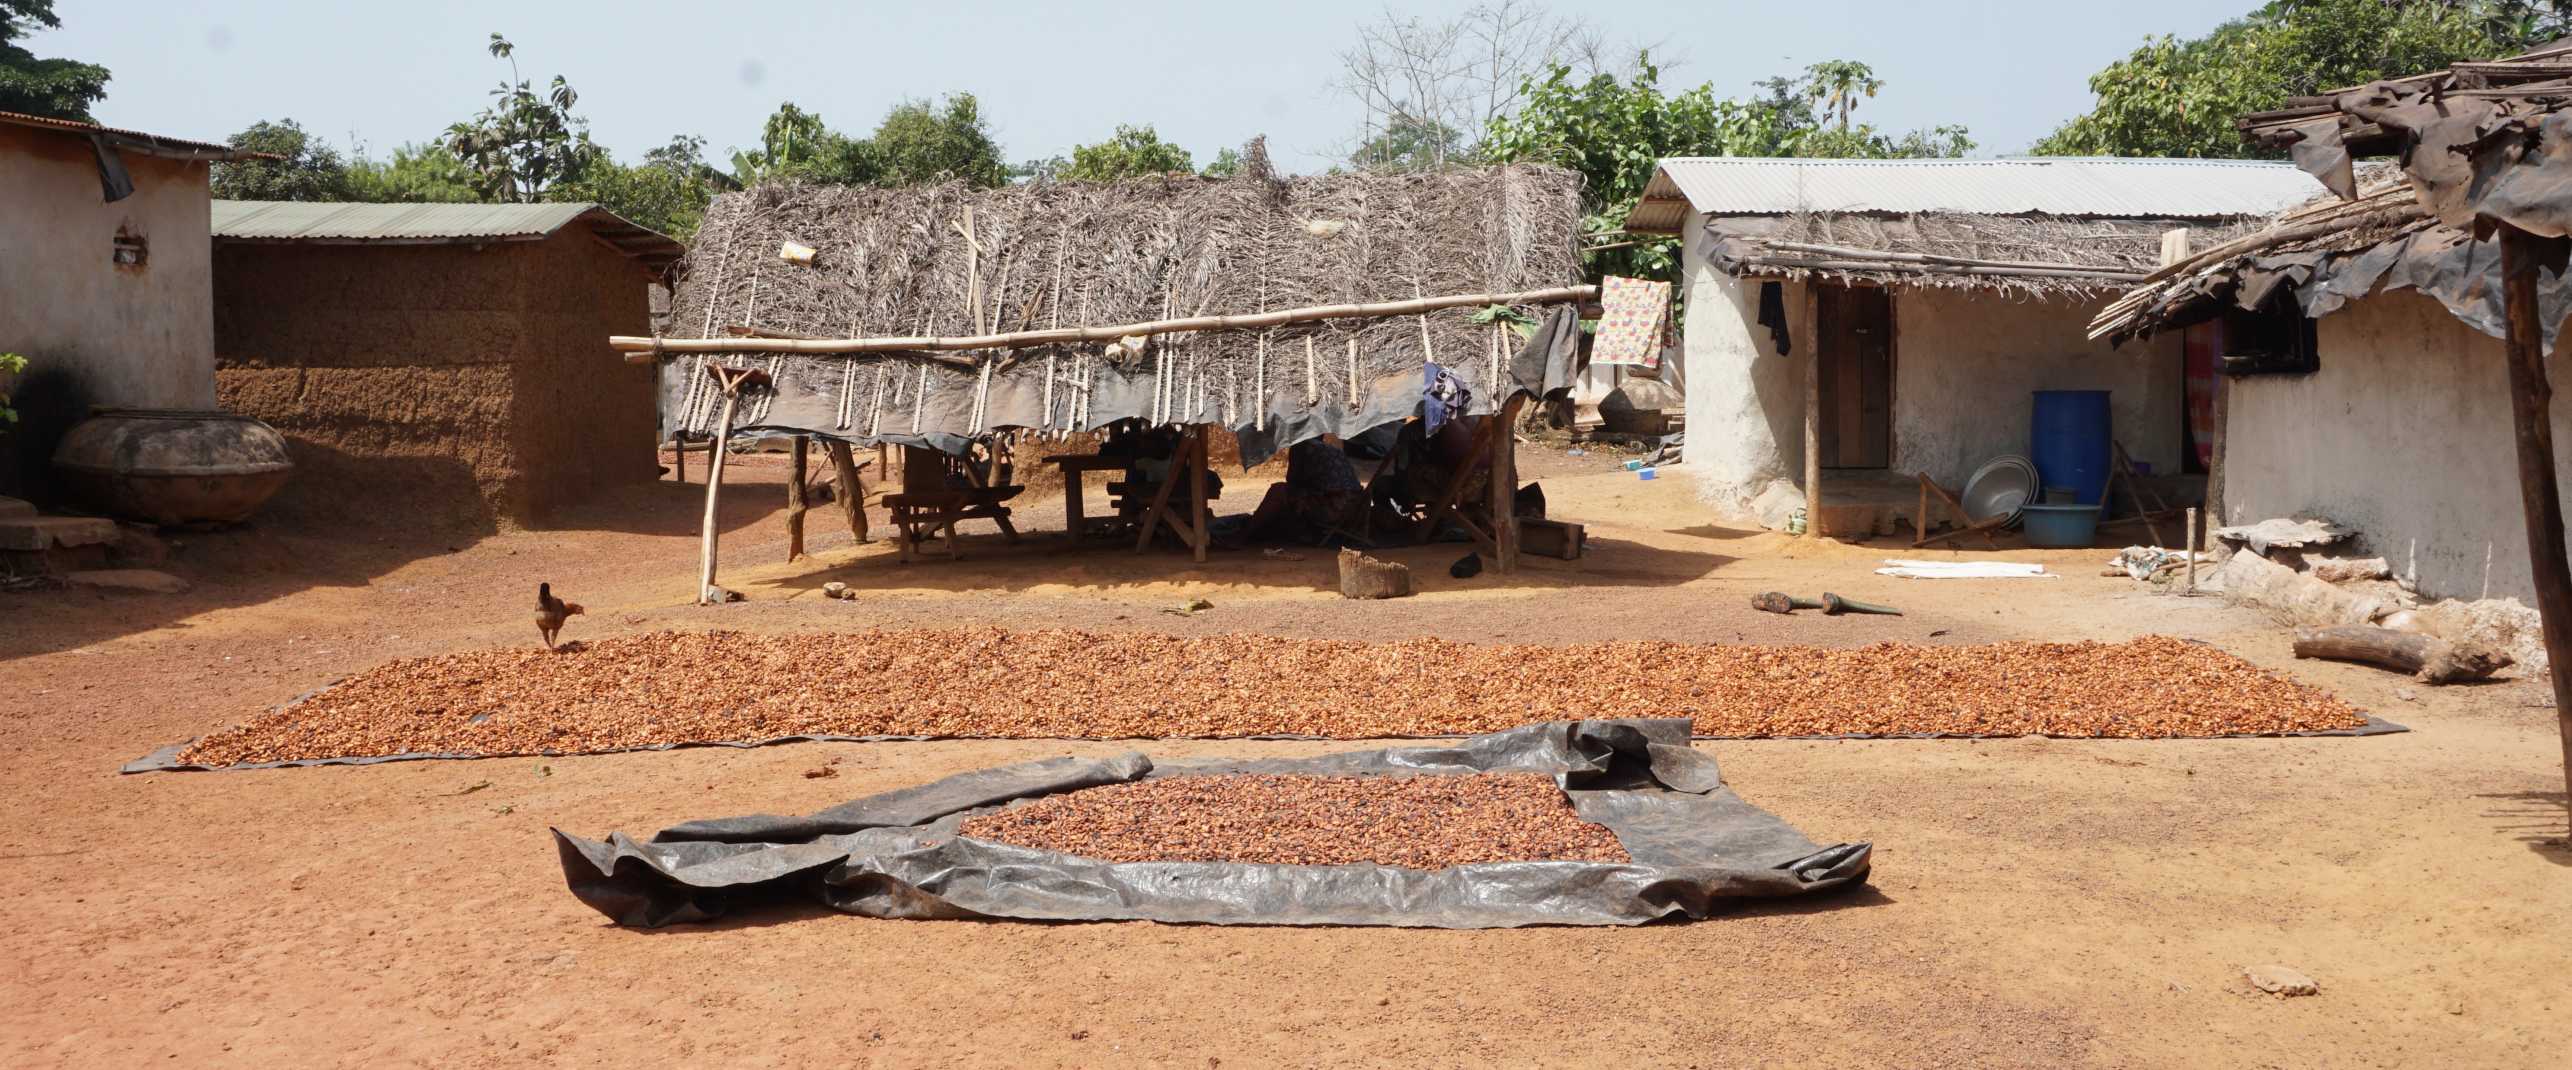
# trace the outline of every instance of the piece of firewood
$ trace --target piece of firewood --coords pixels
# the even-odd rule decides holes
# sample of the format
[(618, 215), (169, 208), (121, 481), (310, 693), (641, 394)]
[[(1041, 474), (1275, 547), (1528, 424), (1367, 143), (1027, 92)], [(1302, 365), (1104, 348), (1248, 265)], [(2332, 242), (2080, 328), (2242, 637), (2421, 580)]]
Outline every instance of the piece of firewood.
[(2509, 656), (2472, 643), (2453, 642), (2430, 635), (2366, 626), (2298, 628), (2294, 643), (2295, 657), (2363, 662), (2410, 673), (2423, 682), (2439, 686), (2459, 680), (2483, 678), (2514, 663)]
[(1413, 593), (1410, 569), (1404, 564), (1379, 560), (1352, 549), (1343, 549), (1338, 553), (1340, 592), (1345, 599), (1379, 599), (1405, 597)]

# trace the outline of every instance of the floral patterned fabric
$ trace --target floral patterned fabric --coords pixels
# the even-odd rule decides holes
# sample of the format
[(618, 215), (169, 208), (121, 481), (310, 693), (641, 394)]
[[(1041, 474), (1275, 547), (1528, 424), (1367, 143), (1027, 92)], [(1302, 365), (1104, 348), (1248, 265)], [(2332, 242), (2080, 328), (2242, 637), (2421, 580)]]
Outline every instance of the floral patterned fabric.
[(1664, 326), (1669, 305), (1671, 284), (1609, 275), (1602, 283), (1603, 312), (1596, 331), (1591, 363), (1601, 365), (1624, 365), (1656, 369), (1663, 345)]

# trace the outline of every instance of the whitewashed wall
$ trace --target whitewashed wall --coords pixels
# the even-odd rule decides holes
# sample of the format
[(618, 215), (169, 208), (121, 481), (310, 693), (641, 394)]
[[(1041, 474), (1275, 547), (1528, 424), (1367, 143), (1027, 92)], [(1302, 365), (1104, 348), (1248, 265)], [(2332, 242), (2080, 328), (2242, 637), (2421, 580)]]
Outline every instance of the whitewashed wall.
[[(2427, 595), (2443, 597), (2515, 597), (2532, 602), (2503, 344), (2465, 326), (2431, 299), (2403, 290), (2356, 301), (2316, 323), (2320, 371), (2304, 376), (2256, 376), (2232, 381), (2228, 401), (2225, 508), (2230, 523), (2297, 514), (2327, 517), (2359, 529), (2366, 553), (2383, 555)], [(2553, 420), (2559, 467), (2572, 472), (2572, 404), (2558, 391)], [(2564, 383), (2565, 363), (2558, 354), (2548, 365), (2554, 382)]]

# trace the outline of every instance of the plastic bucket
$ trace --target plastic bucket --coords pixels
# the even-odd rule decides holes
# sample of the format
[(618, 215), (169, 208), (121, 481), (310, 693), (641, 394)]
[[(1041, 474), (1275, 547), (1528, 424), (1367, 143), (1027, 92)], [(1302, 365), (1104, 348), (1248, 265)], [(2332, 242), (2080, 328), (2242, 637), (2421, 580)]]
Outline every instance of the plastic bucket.
[(2078, 504), (2100, 505), (2109, 479), (2112, 433), (2109, 391), (2089, 390), (2034, 391), (2031, 421), (2031, 454), (2044, 487), (2073, 487)]
[(2085, 548), (2093, 545), (2101, 507), (2095, 504), (2083, 505), (2031, 504), (2024, 507), (2021, 515), (2025, 537), (2031, 546), (2046, 548)]

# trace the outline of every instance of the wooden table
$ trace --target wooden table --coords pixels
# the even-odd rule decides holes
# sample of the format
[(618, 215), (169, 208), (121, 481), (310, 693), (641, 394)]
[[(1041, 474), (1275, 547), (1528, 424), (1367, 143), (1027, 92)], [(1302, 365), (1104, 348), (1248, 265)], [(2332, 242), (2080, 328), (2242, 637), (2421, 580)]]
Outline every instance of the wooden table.
[(954, 526), (960, 520), (986, 519), (994, 521), (1010, 544), (1020, 540), (1010, 519), (1011, 509), (1004, 503), (1024, 490), (1023, 485), (886, 494), (882, 500), (890, 512), (895, 529), (899, 561), (906, 563), (913, 561), (917, 546), (931, 532), (941, 533), (947, 557), (961, 559)]
[(1044, 462), (1058, 467), (1063, 474), (1067, 530), (1074, 541), (1090, 535), (1109, 533), (1122, 526), (1123, 518), (1098, 517), (1098, 527), (1094, 531), (1084, 509), (1084, 485), (1086, 473), (1097, 471), (1122, 472), (1130, 462), (1123, 457), (1093, 453), (1089, 454), (1068, 454), (1044, 458)]

